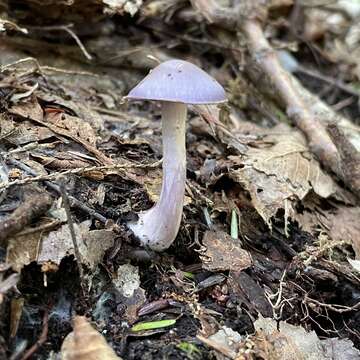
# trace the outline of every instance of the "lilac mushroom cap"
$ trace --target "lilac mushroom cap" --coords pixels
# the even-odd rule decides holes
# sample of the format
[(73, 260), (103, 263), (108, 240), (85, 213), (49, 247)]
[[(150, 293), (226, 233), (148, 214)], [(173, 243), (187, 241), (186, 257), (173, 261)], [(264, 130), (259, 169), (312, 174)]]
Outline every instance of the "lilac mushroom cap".
[(186, 159), (185, 136), (187, 109), (187, 104), (217, 104), (227, 101), (225, 91), (219, 83), (198, 67), (188, 62), (181, 60), (169, 60), (159, 65), (154, 69), (130, 92), (126, 98), (132, 100), (146, 100), (161, 101), (162, 107), (163, 166), (163, 177), (161, 194), (158, 203), (150, 209), (140, 213), (138, 221), (129, 223), (129, 227), (144, 246), (149, 246), (152, 250), (159, 251), (167, 249), (174, 241), (179, 229), (182, 216), (186, 177)]
[(227, 100), (225, 92), (222, 86), (213, 78), (201, 69), (193, 64), (182, 60), (175, 59), (162, 63), (155, 68), (134, 88), (130, 92), (126, 98), (132, 99), (177, 102), (187, 104), (213, 104), (222, 103)]

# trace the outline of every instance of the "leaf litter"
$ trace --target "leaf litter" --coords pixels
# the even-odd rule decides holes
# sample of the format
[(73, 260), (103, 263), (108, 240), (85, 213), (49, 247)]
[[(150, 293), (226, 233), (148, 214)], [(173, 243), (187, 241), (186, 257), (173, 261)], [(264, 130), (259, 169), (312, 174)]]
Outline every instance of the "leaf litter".
[[(351, 181), (333, 166), (329, 172), (327, 158), (310, 143), (311, 137), (293, 114), (303, 115), (268, 78), (275, 74), (258, 73), (268, 56), (251, 59), (252, 38), (237, 39), (228, 12), (211, 12), (214, 2), (154, 1), (92, 1), (86, 9), (77, 2), (50, 3), (46, 7), (31, 0), (21, 11), (11, 4), (3, 11), (0, 23), (2, 55), (0, 77), (0, 140), (1, 164), (0, 227), (7, 229), (1, 242), (0, 289), (2, 312), (11, 310), (11, 344), (6, 344), (8, 319), (2, 318), (0, 350), (4, 358), (33, 354), (41, 359), (57, 353), (68, 359), (89, 357), (89, 348), (95, 357), (132, 359), (141, 357), (208, 358), (264, 359), (359, 358), (358, 294), (359, 208)], [(349, 1), (333, 4), (294, 3), (286, 1), (269, 5), (271, 22), (264, 13), (258, 18), (266, 23), (267, 36), (273, 49), (284, 49), (296, 60), (286, 79), (319, 127), (334, 121), (355, 149), (359, 149), (358, 73), (356, 3)], [(140, 211), (150, 208), (158, 199), (161, 186), (161, 153), (159, 111), (157, 104), (123, 104), (121, 98), (157, 61), (149, 53), (161, 60), (178, 57), (197, 63), (227, 86), (230, 102), (226, 108), (191, 106), (187, 132), (188, 178), (182, 225), (176, 243), (166, 252), (158, 255), (140, 247), (125, 224)], [(70, 198), (71, 219), (65, 214), (61, 186)], [(280, 36), (287, 25), (301, 30), (301, 36)], [(29, 198), (28, 185), (35, 181), (42, 196)], [(80, 314), (93, 317), (95, 327), (107, 337), (108, 345), (102, 336)], [(220, 6), (237, 8), (235, 3), (223, 1)], [(74, 319), (74, 331), (63, 340), (70, 331), (70, 317)], [(219, 22), (215, 14), (227, 14), (225, 20)], [(93, 27), (83, 25), (91, 18)]]

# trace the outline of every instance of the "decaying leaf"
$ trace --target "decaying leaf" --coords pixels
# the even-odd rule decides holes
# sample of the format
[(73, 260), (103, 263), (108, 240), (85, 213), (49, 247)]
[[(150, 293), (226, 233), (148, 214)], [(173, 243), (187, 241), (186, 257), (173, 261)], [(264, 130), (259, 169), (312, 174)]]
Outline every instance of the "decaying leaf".
[[(214, 348), (222, 349), (222, 353), (229, 355), (230, 358), (235, 359), (239, 349), (241, 341), (243, 340), (243, 337), (237, 332), (225, 326), (223, 326), (219, 331), (209, 337), (208, 340), (212, 343)], [(221, 356), (217, 356), (217, 359), (225, 359)]]
[(328, 233), (331, 238), (336, 241), (343, 241), (347, 242), (352, 245), (356, 255), (356, 259), (360, 259), (360, 207), (341, 207), (331, 216), (322, 216), (322, 222), (328, 230), (329, 228)]
[(6, 136), (7, 141), (15, 145), (21, 145), (36, 141), (36, 142), (45, 140), (50, 138), (55, 135), (52, 131), (44, 127), (35, 126), (29, 121), (25, 121), (18, 123), (8, 118), (4, 117), (0, 119), (1, 121), (0, 135)]
[[(44, 232), (43, 227), (29, 233), (20, 234), (9, 240), (9, 245), (7, 251), (7, 260), (12, 266), (14, 270), (19, 271), (26, 265), (33, 261), (42, 264), (50, 262), (59, 265), (62, 259), (75, 253), (68, 225), (64, 224), (57, 229), (48, 233)], [(102, 259), (106, 250), (113, 245), (114, 237), (114, 233), (109, 230), (89, 230), (91, 221), (84, 221), (78, 225), (74, 224), (75, 227), (76, 239), (78, 243), (82, 263), (93, 270)]]
[[(48, 114), (44, 117), (43, 110), (35, 98), (30, 102), (22, 103), (14, 106), (9, 109), (9, 113), (20, 117), (23, 119), (30, 119), (39, 125), (41, 125), (47, 128), (56, 134), (62, 136), (69, 138), (83, 146), (86, 150), (94, 155), (99, 160), (105, 164), (111, 164), (112, 160), (110, 159), (97, 149), (95, 145), (94, 131), (89, 124), (77, 118), (72, 117), (70, 123), (66, 118), (65, 114), (56, 112)], [(63, 116), (65, 116), (65, 120), (61, 120)], [(56, 123), (60, 121), (59, 125)]]
[(104, 337), (89, 324), (85, 317), (81, 316), (75, 316), (73, 320), (73, 332), (67, 335), (61, 347), (61, 356), (62, 360), (120, 360), (121, 358), (117, 356), (113, 349), (108, 345)]
[(7, 294), (5, 293), (14, 287), (15, 287), (20, 278), (19, 274), (13, 274), (4, 279), (3, 276), (3, 274), (1, 272), (0, 279), (0, 305), (3, 301), (4, 295)]
[(280, 126), (275, 134), (275, 128), (268, 135), (264, 136), (264, 143), (272, 145), (261, 148), (250, 148), (243, 157), (230, 157), (237, 169), (231, 170), (229, 175), (231, 179), (241, 184), (250, 193), (252, 202), (255, 208), (267, 224), (271, 227), (271, 219), (279, 209), (285, 209), (285, 219), (294, 217), (294, 205), (297, 201), (302, 199), (312, 190), (322, 198), (327, 198), (337, 192), (337, 186), (330, 176), (323, 172), (318, 162), (309, 154), (304, 137), (298, 132), (285, 130)]
[[(272, 358), (280, 360), (326, 360), (331, 359), (335, 360), (356, 359), (360, 359), (360, 351), (355, 348), (350, 340), (332, 339), (320, 340), (314, 331), (306, 332), (304, 328), (292, 325), (285, 322), (281, 321), (279, 325), (279, 332), (276, 321), (270, 318), (264, 318), (260, 316), (254, 325), (259, 339), (263, 338), (262, 348), (266, 351), (268, 358)], [(260, 343), (257, 344), (261, 347)]]
[(87, 142), (93, 146), (97, 145), (96, 144), (96, 134), (94, 130), (90, 124), (77, 117), (69, 115), (65, 113), (57, 112), (46, 114), (45, 121), (50, 123), (69, 132), (74, 138), (78, 138)]
[(296, 218), (303, 230), (314, 234), (319, 233), (319, 229), (328, 236), (332, 240), (338, 242), (344, 242), (352, 245), (357, 259), (360, 259), (360, 240), (359, 236), (360, 232), (360, 207), (351, 207), (338, 205), (336, 208), (326, 211), (313, 208), (311, 212), (305, 211), (301, 214), (297, 214)]
[(241, 248), (239, 241), (234, 239), (229, 235), (221, 231), (206, 231), (203, 238), (203, 244), (207, 250), (202, 251), (200, 256), (203, 262), (203, 267), (208, 270), (213, 271), (220, 271), (229, 270), (240, 271), (251, 266), (252, 260), (249, 252)]

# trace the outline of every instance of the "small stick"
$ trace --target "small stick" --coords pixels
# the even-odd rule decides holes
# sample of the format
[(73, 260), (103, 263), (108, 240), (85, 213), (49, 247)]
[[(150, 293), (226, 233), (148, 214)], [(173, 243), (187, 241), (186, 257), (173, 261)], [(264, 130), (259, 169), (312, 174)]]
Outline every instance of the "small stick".
[[(98, 213), (93, 209), (84, 204), (75, 198), (71, 196), (69, 196), (69, 198), (71, 205), (76, 207), (87, 213), (94, 218), (98, 220), (104, 224), (107, 222), (107, 219), (102, 215)], [(17, 167), (23, 170), (29, 174), (33, 176), (38, 176), (38, 174), (32, 169), (28, 166), (24, 164), (19, 161), (13, 159), (9, 159), (8, 162)], [(45, 184), (51, 189), (60, 195), (61, 195), (60, 187), (56, 184), (53, 183), (49, 181), (44, 181)]]
[(41, 193), (33, 189), (29, 188), (27, 193), (25, 195), (25, 201), (10, 215), (6, 218), (0, 222), (0, 244), (2, 244), (11, 236), (17, 233), (22, 230), (25, 226), (29, 224), (34, 220), (44, 214), (50, 207), (52, 203), (52, 199), (50, 195), (46, 191)]
[(335, 123), (328, 124), (327, 130), (332, 140), (336, 146), (340, 155), (340, 168), (342, 173), (340, 178), (347, 184), (354, 194), (360, 199), (360, 153), (354, 146), (347, 138), (344, 133)]
[(34, 182), (40, 181), (44, 181), (55, 180), (61, 176), (70, 175), (80, 174), (93, 171), (111, 170), (120, 169), (143, 168), (154, 168), (158, 167), (161, 163), (161, 161), (157, 161), (150, 164), (115, 164), (103, 166), (96, 166), (77, 168), (67, 170), (46, 175), (39, 175), (23, 179), (18, 179), (11, 182), (6, 182), (0, 183), (0, 190), (8, 188), (15, 185), (22, 185)]
[(71, 29), (74, 25), (70, 23), (70, 24), (61, 25), (57, 26), (31, 27), (29, 27), (30, 31), (32, 29), (38, 30), (49, 31), (64, 31), (68, 33), (75, 41), (84, 55), (88, 60), (92, 60), (92, 57), (86, 49), (82, 42), (79, 38)]
[(71, 214), (69, 198), (66, 191), (64, 181), (61, 181), (60, 189), (63, 203), (63, 206), (65, 210), (67, 218), (67, 222), (69, 227), (70, 232), (74, 248), (74, 250), (78, 266), (81, 281), (83, 278), (84, 280), (82, 264), (82, 260), (77, 241), (76, 236), (74, 225)]

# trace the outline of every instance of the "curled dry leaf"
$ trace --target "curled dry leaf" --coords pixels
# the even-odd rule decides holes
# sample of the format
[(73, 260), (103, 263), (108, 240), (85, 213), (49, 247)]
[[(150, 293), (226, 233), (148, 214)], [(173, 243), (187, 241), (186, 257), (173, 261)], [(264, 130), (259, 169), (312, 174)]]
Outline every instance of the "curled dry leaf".
[(73, 332), (67, 335), (61, 347), (61, 356), (62, 360), (117, 360), (121, 359), (107, 343), (104, 337), (89, 324), (85, 317), (81, 316), (75, 316), (73, 322)]

